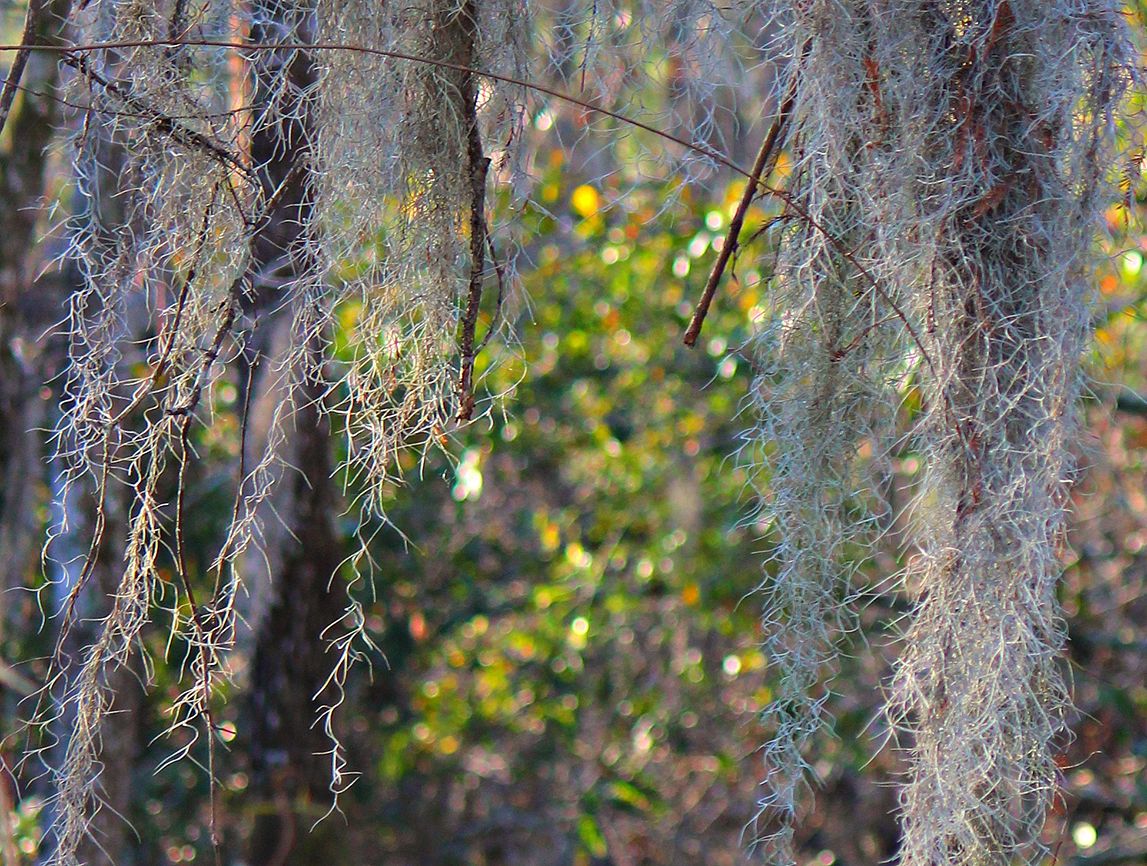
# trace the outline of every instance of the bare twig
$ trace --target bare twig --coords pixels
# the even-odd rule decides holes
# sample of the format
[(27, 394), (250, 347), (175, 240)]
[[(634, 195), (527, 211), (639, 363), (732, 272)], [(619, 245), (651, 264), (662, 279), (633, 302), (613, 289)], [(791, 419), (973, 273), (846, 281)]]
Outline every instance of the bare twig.
[[(745, 218), (753, 200), (760, 193), (768, 190), (762, 182), (767, 180), (774, 169), (780, 153), (778, 148), (794, 105), (800, 71), (799, 67), (794, 69), (777, 114), (769, 129), (758, 153), (743, 195), (731, 220), (724, 244), (718, 254), (701, 297), (683, 339), (685, 345), (691, 347), (695, 345), (719, 283), (730, 259), (738, 249), (740, 236)], [(811, 41), (805, 43), (801, 53), (802, 58), (807, 55)]]
[[(467, 160), (470, 184), (470, 270), (467, 303), (462, 322), (462, 333), (460, 343), (461, 366), (457, 420), (462, 423), (471, 419), (475, 402), (473, 392), (473, 371), (475, 359), (475, 330), (480, 307), (485, 266), (486, 238), (487, 229), (485, 212), (486, 186), (490, 160), (485, 156), (477, 116), (477, 94), (472, 73), (464, 73), (460, 96), (467, 137)], [(468, 61), (473, 53), (477, 10), (474, 0), (468, 0), (457, 18), (457, 25), (462, 31), (463, 51)]]
[(158, 130), (184, 146), (201, 151), (210, 157), (237, 171), (250, 181), (257, 184), (258, 180), (250, 168), (223, 146), (200, 133), (188, 128), (171, 117), (153, 108), (128, 92), (121, 83), (109, 78), (90, 64), (87, 58), (71, 49), (63, 51), (62, 61), (114, 96), (131, 109), (152, 120)]
[(484, 336), (475, 348), (475, 353), (481, 352), (489, 342), (498, 326), (502, 310), (506, 290), (504, 268), (497, 255), (490, 232), (489, 227), (486, 228), (486, 237), (488, 252), (496, 277), (498, 289), (494, 308), (489, 326)]
[(32, 42), (39, 28), (46, 6), (45, 0), (29, 0), (27, 8), (21, 41), (0, 95), (0, 133), (2, 133), (7, 122), (14, 99), (32, 50)]

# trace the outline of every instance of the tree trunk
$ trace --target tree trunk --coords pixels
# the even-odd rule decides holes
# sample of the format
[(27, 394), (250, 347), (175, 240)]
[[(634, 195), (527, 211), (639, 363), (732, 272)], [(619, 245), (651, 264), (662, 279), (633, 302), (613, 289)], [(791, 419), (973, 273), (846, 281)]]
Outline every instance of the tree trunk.
[[(9, 619), (7, 607), (14, 596), (6, 590), (23, 585), (34, 560), (40, 531), (36, 515), (47, 489), (41, 430), (48, 426), (48, 402), (41, 393), (43, 383), (52, 379), (63, 360), (61, 344), (47, 333), (59, 317), (66, 281), (55, 271), (37, 278), (45, 258), (37, 241), (43, 230), (41, 202), (47, 193), (49, 165), (46, 150), (58, 122), (59, 104), (54, 98), (58, 77), (58, 63), (52, 54), (31, 52), (0, 143), (0, 214), (0, 552), (0, 637)], [(32, 0), (34, 17), (33, 39), (39, 43), (60, 44), (71, 0)]]
[[(316, 720), (319, 704), (328, 702), (320, 694), (335, 661), (325, 653), (324, 631), (343, 616), (337, 587), (329, 588), (345, 555), (333, 521), (339, 502), (332, 482), (329, 427), (313, 401), (298, 409), (288, 464), (299, 468), (282, 481), (275, 505), (283, 524), (266, 538), (275, 573), (271, 574), (270, 604), (258, 628), (250, 685), (249, 722), (252, 802), (255, 816), (248, 859), (254, 866), (314, 863), (312, 856), (321, 850), (326, 864), (340, 863), (326, 831), (308, 840), (310, 826), (327, 811), (331, 776), (331, 744)], [(321, 399), (312, 387), (307, 401)]]
[[(284, 470), (263, 522), (263, 546), (268, 569), (265, 587), (252, 587), (252, 596), (265, 599), (254, 611), (255, 642), (249, 687), (248, 723), (252, 825), (246, 860), (255, 866), (313, 863), (320, 852), (326, 864), (339, 863), (336, 827), (310, 834), (314, 821), (327, 811), (331, 776), (331, 743), (316, 718), (333, 661), (325, 652), (324, 631), (343, 616), (343, 605), (332, 581), (346, 554), (335, 525), (339, 496), (333, 482), (330, 428), (321, 407), (323, 387), (310, 377), (287, 398), (296, 400), (285, 453), (279, 455)], [(305, 250), (304, 226), (308, 225), (313, 202), (312, 177), (306, 167), (313, 123), (304, 96), (315, 86), (316, 74), (312, 59), (305, 52), (264, 54), (257, 59), (256, 86), (261, 104), (278, 96), (276, 79), (286, 78), (294, 103), (283, 103), (252, 135), (252, 163), (258, 167), (267, 198), (289, 179), (255, 244), (254, 272), (274, 271), (279, 286), (312, 276), (314, 267)], [(275, 373), (277, 356), (293, 343), (289, 310), (284, 310), (277, 285), (259, 289), (252, 307), (269, 357), (254, 367), (252, 406), (283, 398)], [(312, 14), (304, 9), (286, 11), (275, 3), (256, 9), (256, 21), (274, 21), (274, 34), (266, 24), (252, 28), (251, 41), (283, 41), (284, 31), (307, 41), (313, 29)], [(322, 341), (311, 337), (306, 347), (309, 372), (321, 364)]]
[[(73, 268), (54, 269), (40, 275), (44, 262), (54, 255), (39, 243), (45, 230), (41, 202), (49, 192), (51, 167), (47, 149), (60, 120), (60, 104), (55, 97), (60, 74), (56, 55), (31, 51), (16, 90), (0, 146), (0, 300), (0, 639), (11, 626), (21, 633), (31, 633), (34, 628), (22, 620), (21, 603), (27, 596), (10, 591), (27, 585), (38, 563), (42, 508), (53, 483), (46, 468), (44, 430), (53, 426), (45, 383), (54, 380), (65, 362), (65, 345), (52, 328), (78, 278)], [(90, 836), (79, 854), (80, 862), (127, 864), (131, 830), (127, 821), (137, 740), (136, 729), (141, 696), (133, 673), (121, 669), (115, 676), (116, 709), (122, 721), (105, 735), (99, 791), (104, 804), (93, 817)], [(115, 564), (103, 550), (92, 577), (95, 592), (85, 594), (77, 623), (62, 648), (63, 657), (77, 656), (91, 640), (91, 630), (84, 622), (106, 614), (100, 604), (115, 587)], [(66, 30), (71, 0), (31, 0), (29, 16), (31, 42), (60, 45)], [(56, 540), (63, 548), (76, 541), (75, 555), (82, 557), (82, 534), (90, 502), (69, 515), (69, 537)], [(60, 566), (57, 597), (65, 597), (71, 586), (67, 572), (78, 570), (78, 561)], [(16, 701), (25, 696), (4, 688), (5, 719), (19, 718)], [(13, 791), (5, 783), (0, 789), (0, 811), (7, 822)], [(16, 863), (10, 839), (4, 837), (4, 860)], [(56, 721), (57, 731), (70, 730), (67, 717)], [(73, 558), (65, 554), (55, 558), (64, 564)], [(5, 685), (20, 687), (26, 676)]]

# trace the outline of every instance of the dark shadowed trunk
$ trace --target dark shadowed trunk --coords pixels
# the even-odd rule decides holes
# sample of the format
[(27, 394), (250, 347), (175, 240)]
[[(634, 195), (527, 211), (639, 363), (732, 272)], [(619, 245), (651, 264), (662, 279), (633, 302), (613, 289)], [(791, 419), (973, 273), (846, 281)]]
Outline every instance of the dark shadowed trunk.
[[(250, 677), (247, 734), (250, 739), (250, 799), (254, 817), (246, 860), (254, 866), (315, 863), (320, 852), (325, 864), (338, 864), (338, 828), (328, 823), (311, 834), (312, 824), (329, 808), (330, 743), (317, 721), (318, 695), (334, 664), (325, 651), (324, 631), (343, 616), (342, 594), (330, 584), (345, 554), (334, 520), (341, 507), (333, 479), (330, 427), (321, 409), (322, 385), (312, 381), (298, 387), (282, 460), (284, 473), (266, 513), (262, 535), (268, 570), (266, 586), (253, 588), (252, 595), (265, 599), (254, 610), (255, 643)], [(260, 324), (249, 349), (256, 353), (251, 385), (253, 414), (282, 397), (275, 373), (277, 359), (295, 339), (290, 334), (292, 309), (282, 309), (281, 287), (309, 277), (314, 267), (305, 250), (301, 227), (309, 222), (313, 191), (308, 167), (311, 115), (306, 100), (316, 81), (313, 61), (305, 52), (262, 53), (254, 62), (259, 104), (273, 98), (279, 102), (252, 134), (252, 163), (260, 168), (267, 197), (287, 182), (255, 245), (254, 272), (270, 276), (257, 289), (251, 312)], [(306, 40), (313, 29), (310, 12), (269, 3), (257, 10), (256, 21), (271, 22), (252, 28), (251, 41), (279, 41), (293, 33)], [(314, 339), (307, 347), (312, 372), (321, 357), (322, 348)], [(285, 65), (290, 97), (273, 88)], [(253, 417), (251, 428), (265, 427)]]
[(249, 857), (251, 864), (314, 863), (312, 856), (321, 849), (327, 864), (340, 862), (332, 845), (331, 824), (309, 836), (312, 823), (328, 809), (330, 796), (330, 743), (317, 723), (316, 697), (330, 673), (334, 661), (325, 654), (322, 633), (342, 616), (339, 589), (327, 589), (345, 553), (333, 523), (339, 507), (332, 479), (329, 428), (313, 403), (298, 410), (289, 460), (298, 470), (290, 470), (277, 501), (290, 509), (280, 513), (284, 525), (267, 529), (267, 544), (277, 549), (270, 559), (276, 566), (271, 576), (270, 603), (259, 626), (250, 682), (250, 729), (251, 791), (256, 812)]
[[(37, 556), (40, 536), (36, 507), (45, 501), (47, 489), (42, 430), (50, 425), (43, 385), (57, 373), (63, 360), (62, 344), (47, 333), (61, 315), (67, 281), (55, 270), (39, 276), (46, 257), (38, 242), (45, 229), (41, 204), (49, 191), (49, 161), (47, 149), (59, 118), (59, 103), (54, 99), (59, 67), (53, 55), (30, 52), (0, 143), (0, 298), (0, 591), (0, 636), (9, 622), (8, 607), (14, 597), (5, 590), (24, 584)], [(33, 0), (36, 23), (34, 30), (36, 42), (60, 43), (71, 3), (66, 0)]]
[[(62, 119), (58, 95), (60, 72), (56, 54), (29, 52), (0, 145), (0, 347), (0, 589), (0, 625), (30, 633), (26, 616), (36, 610), (27, 597), (7, 590), (27, 585), (39, 564), (43, 507), (55, 485), (54, 474), (62, 468), (45, 460), (45, 431), (53, 426), (51, 386), (66, 363), (66, 345), (54, 326), (67, 308), (67, 296), (81, 282), (75, 267), (43, 268), (58, 252), (43, 237), (50, 227), (41, 204), (50, 197), (53, 180), (49, 147)], [(117, 722), (104, 732), (97, 807), (77, 856), (82, 864), (134, 864), (135, 836), (130, 825), (134, 768), (139, 748), (139, 728), (142, 691), (137, 672), (118, 668), (111, 676)], [(99, 620), (108, 613), (120, 573), (119, 551), (106, 542), (97, 553), (88, 592), (78, 595), (74, 622), (61, 647), (60, 661), (66, 677), (94, 639)], [(56, 523), (68, 526), (53, 548), (55, 590), (50, 608), (57, 611), (74, 585), (84, 556), (94, 502), (90, 486), (81, 483), (57, 503)], [(31, 0), (29, 16), (31, 41), (37, 44), (59, 44), (64, 37), (72, 4), (69, 0)], [(125, 515), (122, 497), (115, 490), (105, 505), (110, 530), (105, 539), (119, 538)], [(69, 731), (73, 720), (66, 711), (53, 727), (60, 732)], [(15, 719), (25, 712), (8, 705), (5, 718)], [(113, 225), (117, 215), (105, 215)]]

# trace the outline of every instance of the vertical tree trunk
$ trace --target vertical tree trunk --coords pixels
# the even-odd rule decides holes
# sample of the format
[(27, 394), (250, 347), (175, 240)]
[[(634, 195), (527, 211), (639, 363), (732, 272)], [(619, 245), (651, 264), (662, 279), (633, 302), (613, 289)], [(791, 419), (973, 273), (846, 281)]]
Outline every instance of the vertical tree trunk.
[[(56, 271), (37, 278), (46, 257), (41, 252), (38, 235), (45, 230), (40, 202), (47, 193), (49, 163), (46, 151), (58, 121), (59, 104), (54, 97), (58, 78), (58, 63), (53, 55), (31, 52), (0, 143), (0, 307), (0, 552), (0, 637), (7, 623), (7, 607), (13, 596), (6, 590), (22, 584), (35, 558), (39, 530), (36, 505), (44, 500), (46, 486), (41, 430), (47, 426), (47, 402), (41, 395), (42, 384), (53, 377), (63, 359), (59, 343), (46, 334), (59, 316), (66, 281)], [(36, 17), (33, 39), (39, 43), (60, 44), (71, 4), (68, 0), (31, 0)]]
[[(9, 606), (25, 597), (9, 590), (24, 586), (37, 563), (41, 533), (41, 507), (53, 485), (46, 468), (43, 430), (52, 427), (51, 401), (41, 394), (46, 382), (54, 381), (65, 360), (64, 345), (52, 328), (78, 278), (72, 267), (39, 272), (54, 253), (43, 248), (40, 235), (46, 231), (41, 205), (51, 182), (48, 148), (60, 120), (58, 59), (54, 54), (30, 52), (14, 97), (0, 144), (0, 286), (0, 638), (10, 626), (28, 630)], [(135, 725), (141, 696), (132, 672), (120, 670), (115, 677), (116, 708), (124, 720), (105, 736), (100, 788), (103, 807), (93, 816), (90, 835), (79, 853), (80, 862), (128, 864), (131, 832), (127, 819), (137, 738)], [(30, 34), (35, 44), (61, 44), (72, 4), (69, 0), (31, 0), (29, 12)], [(115, 565), (104, 550), (92, 576), (95, 591), (83, 600), (93, 608), (80, 612), (80, 621), (105, 615), (99, 604), (115, 586)], [(61, 649), (65, 658), (80, 653), (93, 636), (80, 622)], [(70, 537), (78, 541), (87, 522), (78, 511), (89, 513), (90, 502), (69, 516)], [(4, 693), (4, 719), (17, 719), (16, 702), (21, 696)], [(7, 801), (11, 792), (5, 782), (0, 810), (5, 822), (13, 804)], [(57, 578), (65, 596), (69, 588), (66, 563)], [(57, 721), (56, 730), (68, 731), (68, 718)], [(57, 539), (63, 549), (69, 539)], [(6, 859), (14, 854), (5, 847)]]
[[(48, 410), (53, 403), (40, 392), (56, 379), (66, 359), (65, 344), (53, 328), (80, 278), (74, 267), (66, 266), (40, 274), (45, 262), (56, 254), (39, 242), (46, 229), (41, 205), (51, 186), (49, 146), (61, 120), (58, 57), (52, 53), (30, 52), (9, 117), (0, 156), (0, 260), (0, 479), (0, 587), (0, 629), (13, 624), (8, 602), (21, 597), (6, 590), (24, 585), (37, 562), (42, 531), (39, 505), (45, 501), (62, 466), (55, 462), (46, 470), (43, 430), (54, 426)], [(104, 733), (98, 790), (99, 804), (92, 814), (88, 834), (75, 856), (83, 864), (133, 864), (134, 835), (130, 824), (134, 767), (139, 745), (138, 725), (142, 694), (136, 672), (120, 668), (110, 675), (118, 722)], [(117, 553), (106, 543), (97, 553), (88, 591), (78, 598), (75, 620), (60, 649), (66, 677), (70, 659), (77, 662), (94, 638), (95, 625), (107, 612), (119, 577)], [(57, 538), (53, 558), (59, 564), (52, 608), (58, 610), (74, 584), (90, 529), (92, 490), (77, 484), (70, 498), (56, 505), (71, 512), (57, 524), (68, 527), (65, 537)], [(32, 41), (37, 44), (61, 44), (72, 7), (71, 0), (31, 0)], [(112, 530), (105, 538), (115, 538), (124, 518), (123, 496), (111, 495), (105, 507)], [(61, 735), (61, 752), (73, 720), (66, 709), (53, 726)]]
[[(250, 795), (254, 818), (246, 859), (254, 866), (312, 863), (320, 852), (326, 864), (340, 863), (334, 828), (309, 835), (315, 820), (327, 811), (331, 776), (331, 744), (316, 720), (321, 691), (334, 663), (325, 653), (324, 631), (343, 616), (336, 573), (346, 554), (334, 522), (339, 510), (339, 494), (333, 483), (330, 427), (322, 410), (323, 386), (311, 377), (297, 388), (287, 445), (280, 457), (284, 469), (262, 529), (270, 585), (253, 590), (266, 600), (255, 613), (255, 642), (249, 687)], [(256, 58), (256, 85), (259, 104), (280, 100), (252, 135), (252, 157), (268, 197), (287, 182), (255, 245), (253, 271), (274, 270), (279, 285), (315, 277), (304, 234), (313, 206), (313, 182), (308, 163), (313, 132), (308, 98), (317, 82), (313, 60), (304, 52), (281, 52)], [(268, 357), (254, 369), (252, 404), (279, 398), (274, 369), (281, 346), (292, 343), (290, 310), (282, 311), (278, 287), (259, 289), (253, 303)], [(251, 33), (251, 41), (282, 41), (287, 33), (309, 42), (313, 29), (313, 13), (305, 7), (288, 8), (268, 1), (256, 9), (256, 24)], [(308, 374), (317, 371), (324, 351), (319, 338), (311, 337), (306, 347)], [(288, 81), (289, 102), (285, 102), (275, 83)]]
[(306, 405), (299, 408), (288, 461), (290, 476), (282, 481), (276, 505), (284, 524), (265, 539), (274, 549), (268, 557), (276, 566), (271, 576), (270, 605), (259, 625), (251, 674), (249, 713), (251, 788), (255, 817), (248, 859), (253, 864), (311, 863), (320, 849), (327, 864), (340, 862), (332, 833), (323, 831), (314, 839), (307, 838), (313, 823), (327, 810), (331, 775), (331, 744), (316, 721), (320, 694), (334, 663), (326, 653), (323, 632), (342, 616), (336, 572), (345, 554), (333, 521), (339, 509), (337, 492), (332, 484), (329, 426), (315, 404), (322, 396), (310, 387)]

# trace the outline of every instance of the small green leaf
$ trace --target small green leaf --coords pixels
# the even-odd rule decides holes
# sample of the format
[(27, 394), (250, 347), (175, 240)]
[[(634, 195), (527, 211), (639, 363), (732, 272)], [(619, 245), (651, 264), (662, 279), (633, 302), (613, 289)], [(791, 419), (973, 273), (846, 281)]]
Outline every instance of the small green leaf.
[(608, 851), (608, 845), (601, 831), (593, 817), (589, 815), (583, 815), (578, 819), (577, 826), (578, 836), (586, 851), (595, 857), (605, 857)]

